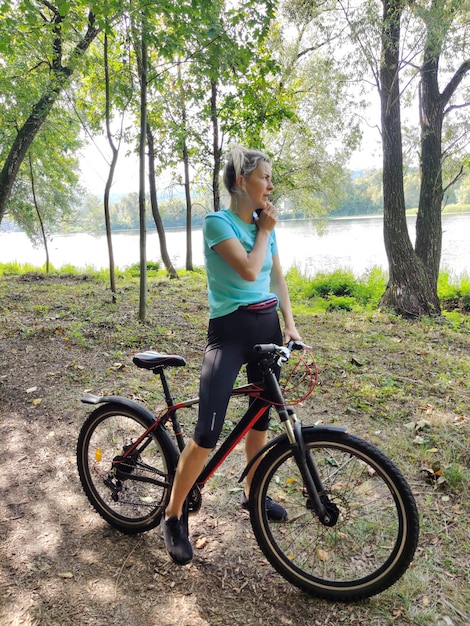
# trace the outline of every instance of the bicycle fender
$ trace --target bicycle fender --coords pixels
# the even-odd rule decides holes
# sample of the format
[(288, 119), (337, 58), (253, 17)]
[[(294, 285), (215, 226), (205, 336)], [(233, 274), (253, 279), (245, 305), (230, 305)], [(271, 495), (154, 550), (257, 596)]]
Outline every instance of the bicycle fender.
[[(246, 466), (238, 481), (240, 484), (248, 473), (255, 462), (263, 455), (276, 446), (288, 442), (287, 434), (282, 434), (268, 442), (264, 447), (259, 450)], [(346, 428), (342, 427), (328, 426), (302, 426), (302, 432), (313, 430), (318, 434), (332, 432), (345, 432)]]
[(156, 421), (155, 415), (151, 411), (141, 404), (135, 401), (125, 397), (112, 395), (102, 396), (97, 396), (87, 392), (81, 399), (81, 402), (85, 404), (97, 405), (107, 403), (120, 405), (132, 409), (138, 413), (147, 421), (149, 426)]

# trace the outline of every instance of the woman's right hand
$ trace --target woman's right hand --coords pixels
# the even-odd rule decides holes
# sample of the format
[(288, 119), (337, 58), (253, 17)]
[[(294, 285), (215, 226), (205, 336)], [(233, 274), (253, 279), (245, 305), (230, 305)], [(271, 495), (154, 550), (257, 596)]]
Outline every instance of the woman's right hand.
[(277, 222), (277, 211), (273, 204), (269, 202), (266, 202), (266, 205), (260, 213), (256, 223), (257, 228), (269, 231), (273, 230)]

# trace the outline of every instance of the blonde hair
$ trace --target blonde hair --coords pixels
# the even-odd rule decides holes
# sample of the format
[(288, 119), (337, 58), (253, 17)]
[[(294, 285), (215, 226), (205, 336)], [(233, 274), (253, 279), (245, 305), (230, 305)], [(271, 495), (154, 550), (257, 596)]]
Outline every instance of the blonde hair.
[(271, 163), (270, 158), (263, 152), (258, 150), (250, 149), (238, 145), (231, 147), (226, 163), (223, 174), (223, 182), (225, 187), (231, 196), (242, 193), (236, 183), (237, 178), (241, 175), (249, 177), (252, 172), (257, 168), (260, 162), (264, 162)]

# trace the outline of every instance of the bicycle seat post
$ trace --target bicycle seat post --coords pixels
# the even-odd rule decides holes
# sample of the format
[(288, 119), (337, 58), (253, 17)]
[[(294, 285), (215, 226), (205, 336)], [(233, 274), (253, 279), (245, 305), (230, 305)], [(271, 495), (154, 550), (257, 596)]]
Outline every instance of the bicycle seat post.
[[(171, 394), (167, 379), (164, 372), (165, 366), (160, 366), (154, 369), (154, 373), (159, 375), (161, 382), (167, 407), (170, 409), (175, 406), (174, 400)], [(183, 436), (181, 426), (177, 418), (176, 410), (171, 410), (169, 413), (179, 450), (182, 451), (185, 446), (185, 442)]]
[(154, 373), (159, 375), (163, 390), (164, 394), (165, 401), (168, 407), (174, 406), (174, 401), (171, 394), (164, 370), (164, 366), (159, 366), (154, 369)]

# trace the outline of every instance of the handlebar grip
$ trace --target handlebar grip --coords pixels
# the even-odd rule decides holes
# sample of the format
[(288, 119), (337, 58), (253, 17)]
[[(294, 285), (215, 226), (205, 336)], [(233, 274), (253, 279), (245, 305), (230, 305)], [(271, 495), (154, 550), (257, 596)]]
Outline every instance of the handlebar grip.
[(273, 343), (269, 343), (271, 344), (256, 344), (253, 349), (257, 352), (264, 354), (265, 353), (276, 353), (280, 348), (280, 347)]

